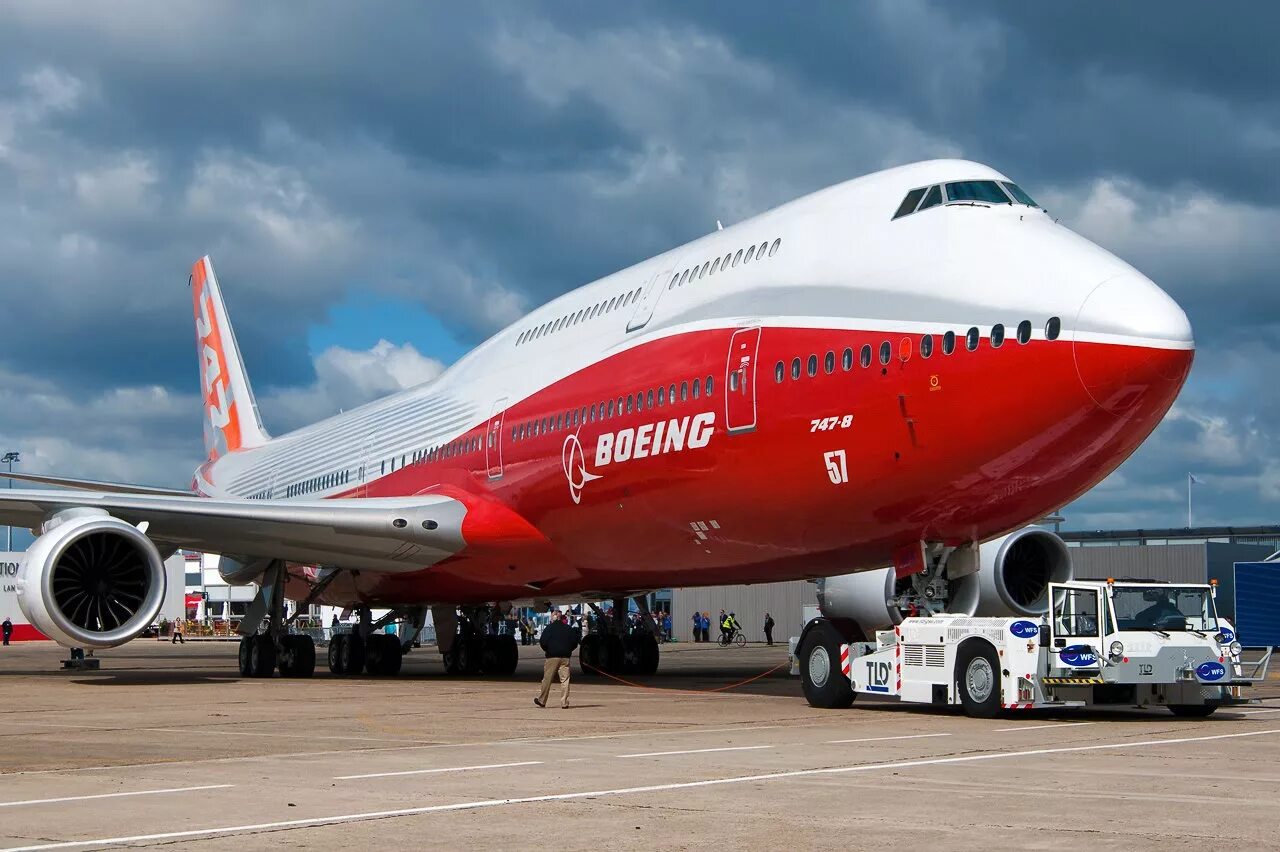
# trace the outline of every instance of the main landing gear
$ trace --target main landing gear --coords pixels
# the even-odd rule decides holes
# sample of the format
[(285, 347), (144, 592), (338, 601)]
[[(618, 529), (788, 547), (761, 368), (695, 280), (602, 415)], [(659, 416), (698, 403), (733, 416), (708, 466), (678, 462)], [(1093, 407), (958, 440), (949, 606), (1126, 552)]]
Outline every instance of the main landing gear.
[(637, 596), (636, 600), (642, 617), (638, 626), (629, 625), (626, 615), (618, 615), (627, 611), (626, 600), (621, 598), (613, 600), (613, 617), (605, 615), (595, 605), (591, 605), (596, 614), (599, 631), (584, 637), (579, 649), (579, 665), (583, 676), (596, 676), (601, 674), (650, 676), (657, 672), (659, 661), (658, 641), (653, 632), (653, 624), (644, 597)]
[(453, 675), (468, 675), (487, 674), (508, 676), (514, 673), (519, 661), (519, 648), (512, 634), (485, 634), (479, 626), (486, 623), (497, 624), (501, 619), (502, 607), (466, 607), (460, 617), (456, 608), (444, 606), (433, 607), (433, 619), (446, 673)]
[(374, 633), (363, 637), (358, 633), (335, 634), (330, 640), (328, 652), (328, 665), (331, 673), (341, 675), (354, 675), (363, 672), (376, 676), (393, 676), (401, 671), (403, 656), (403, 649), (397, 636), (381, 633)]
[[(373, 676), (394, 676), (400, 673), (406, 648), (416, 639), (425, 621), (425, 609), (412, 610), (405, 614), (395, 611), (374, 622), (368, 607), (359, 610), (359, 622), (353, 632), (336, 634), (330, 638), (327, 665), (332, 674), (349, 676), (363, 673)], [(406, 614), (405, 622), (415, 628), (404, 643), (398, 635), (381, 632), (382, 627)]]
[[(308, 678), (314, 674), (316, 659), (315, 641), (309, 636), (288, 633), (288, 623), (284, 618), (284, 603), (283, 594), (285, 571), (284, 562), (272, 562), (266, 573), (263, 585), (242, 621), (242, 630), (250, 629), (256, 632), (241, 637), (238, 656), (239, 672), (242, 677), (269, 678), (278, 669), (282, 677), (295, 678)], [(255, 631), (266, 615), (269, 626), (264, 634)]]

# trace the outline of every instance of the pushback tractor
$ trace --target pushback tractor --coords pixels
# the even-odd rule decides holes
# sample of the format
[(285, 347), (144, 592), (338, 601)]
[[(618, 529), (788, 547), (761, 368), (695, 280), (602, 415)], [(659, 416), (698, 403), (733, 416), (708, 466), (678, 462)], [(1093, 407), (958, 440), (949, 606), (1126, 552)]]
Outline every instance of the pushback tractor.
[(874, 642), (844, 641), (838, 626), (824, 617), (811, 620), (798, 643), (798, 660), (805, 698), (815, 707), (848, 707), (857, 694), (877, 695), (914, 703), (961, 706), (969, 716), (987, 718), (1002, 712), (1036, 708), (1165, 706), (1179, 717), (1207, 717), (1220, 707), (1248, 703), (1241, 690), (1265, 678), (1270, 652), (1255, 662), (1242, 662), (1242, 648), (1231, 625), (1217, 616), (1214, 585), (1114, 582), (1049, 583), (1050, 608), (1042, 617), (979, 617), (943, 614), (905, 618), (891, 630), (876, 631)]

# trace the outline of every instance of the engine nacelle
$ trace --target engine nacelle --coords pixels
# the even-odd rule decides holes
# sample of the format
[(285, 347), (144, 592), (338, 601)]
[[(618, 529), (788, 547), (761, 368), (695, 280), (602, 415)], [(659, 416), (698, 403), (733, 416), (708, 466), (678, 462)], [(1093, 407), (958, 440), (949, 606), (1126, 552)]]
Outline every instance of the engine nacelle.
[(983, 616), (1040, 616), (1048, 610), (1048, 585), (1052, 582), (1068, 582), (1074, 577), (1069, 552), (1063, 540), (1053, 533), (1037, 527), (1028, 527), (973, 548), (952, 552), (942, 577), (913, 582), (913, 578), (896, 579), (893, 568), (879, 569), (817, 580), (819, 608), (826, 617), (852, 619), (867, 633), (899, 624), (908, 613), (909, 602), (916, 601), (922, 614), (930, 608), (919, 588), (945, 589), (945, 612)]
[[(978, 569), (951, 581), (948, 611), (980, 616), (1019, 616), (1038, 617), (1048, 611), (1048, 584), (1068, 582), (1074, 577), (1069, 551), (1064, 541), (1054, 533), (1037, 527), (1028, 527), (984, 543), (978, 549)], [(963, 569), (955, 563), (957, 553), (947, 571), (959, 574)]]
[(29, 622), (43, 634), (68, 647), (109, 648), (128, 642), (155, 621), (165, 598), (167, 578), (163, 562), (154, 543), (136, 527), (96, 509), (73, 509), (55, 515), (26, 553), (19, 572), (17, 591), (18, 605)]

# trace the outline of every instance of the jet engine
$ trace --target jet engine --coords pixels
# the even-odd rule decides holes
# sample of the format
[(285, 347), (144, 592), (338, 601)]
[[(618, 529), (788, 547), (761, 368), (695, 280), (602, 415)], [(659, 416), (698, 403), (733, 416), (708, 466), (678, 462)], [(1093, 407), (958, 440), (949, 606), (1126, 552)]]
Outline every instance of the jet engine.
[(98, 509), (73, 509), (57, 514), (27, 551), (18, 575), (17, 592), (19, 606), (29, 622), (42, 633), (67, 647), (111, 648), (129, 641), (153, 622), (160, 610), (166, 591), (166, 575), (162, 559), (154, 543), (139, 529)]
[(924, 573), (897, 579), (893, 568), (879, 569), (817, 580), (818, 603), (823, 614), (830, 619), (850, 619), (866, 632), (893, 627), (913, 612), (923, 615), (940, 612), (985, 616), (1038, 616), (1048, 611), (1048, 585), (1052, 582), (1068, 582), (1074, 575), (1067, 545), (1056, 534), (1037, 527), (1028, 527), (973, 548), (957, 549)]

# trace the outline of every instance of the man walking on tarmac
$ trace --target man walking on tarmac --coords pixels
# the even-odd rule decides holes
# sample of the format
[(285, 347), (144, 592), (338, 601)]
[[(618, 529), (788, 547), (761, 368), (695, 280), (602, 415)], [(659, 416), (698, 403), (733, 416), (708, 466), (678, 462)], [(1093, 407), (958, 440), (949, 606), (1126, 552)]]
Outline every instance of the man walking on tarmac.
[(540, 695), (534, 698), (534, 705), (545, 708), (549, 695), (553, 678), (558, 673), (561, 685), (561, 706), (566, 709), (569, 705), (570, 681), (570, 662), (573, 651), (579, 646), (582, 632), (565, 624), (559, 610), (553, 610), (551, 623), (543, 630), (540, 643), (546, 657)]
[(770, 614), (766, 611), (763, 627), (767, 645), (772, 646), (773, 642), (772, 631), (775, 623)]
[(7, 615), (0, 626), (3, 636), (3, 646), (9, 646), (13, 630), (13, 624), (10, 618)]

